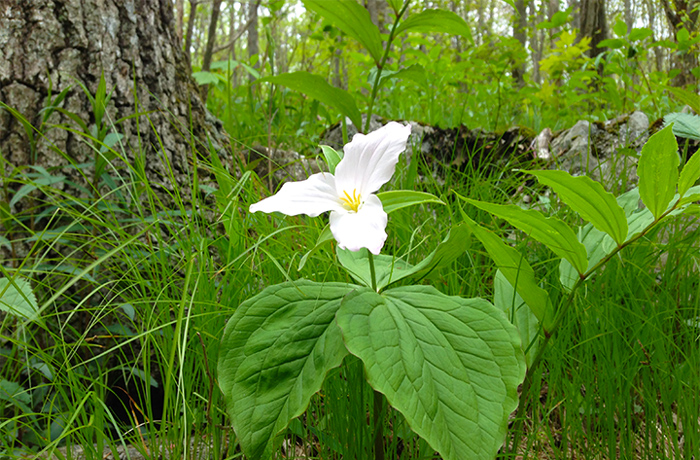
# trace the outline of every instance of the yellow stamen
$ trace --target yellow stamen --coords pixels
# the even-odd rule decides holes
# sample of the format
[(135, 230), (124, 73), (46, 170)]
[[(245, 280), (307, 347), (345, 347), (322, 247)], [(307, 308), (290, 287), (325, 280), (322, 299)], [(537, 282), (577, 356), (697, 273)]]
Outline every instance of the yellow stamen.
[(354, 188), (352, 198), (345, 190), (344, 193), (345, 197), (340, 197), (340, 199), (343, 203), (343, 206), (350, 211), (358, 212), (359, 207), (361, 204), (361, 195), (356, 193), (358, 192)]

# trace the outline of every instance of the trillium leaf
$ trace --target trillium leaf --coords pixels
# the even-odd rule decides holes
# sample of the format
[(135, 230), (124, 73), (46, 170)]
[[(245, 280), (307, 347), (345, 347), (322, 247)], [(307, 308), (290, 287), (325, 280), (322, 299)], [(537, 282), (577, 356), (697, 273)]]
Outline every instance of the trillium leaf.
[(618, 204), (614, 196), (605, 190), (602, 185), (586, 176), (574, 177), (567, 172), (554, 170), (540, 170), (536, 171), (524, 171), (537, 177), (540, 183), (550, 187), (559, 195), (560, 199), (586, 220), (592, 223), (594, 227), (610, 235), (617, 244), (622, 244), (627, 234), (627, 222), (624, 211)]
[(326, 80), (319, 76), (303, 71), (288, 73), (263, 78), (255, 81), (260, 82), (268, 82), (284, 86), (293, 90), (301, 92), (312, 98), (316, 99), (336, 109), (343, 115), (348, 117), (358, 129), (362, 130), (361, 115), (353, 98), (348, 92), (330, 85)]
[[(393, 79), (404, 79), (413, 81), (424, 87), (426, 87), (428, 83), (427, 78), (427, 73), (424, 67), (418, 64), (414, 64), (410, 66), (396, 71), (384, 69), (381, 70), (381, 76), (378, 84), (381, 86), (387, 81)], [(376, 74), (379, 70), (375, 67), (370, 70), (369, 77), (369, 83), (372, 84), (376, 78)]]
[(24, 279), (20, 278), (9, 279), (7, 278), (0, 278), (0, 311), (4, 311), (29, 321), (36, 321), (40, 320), (38, 305), (30, 283)]
[(396, 35), (406, 31), (421, 32), (430, 32), (445, 33), (462, 36), (470, 41), (472, 40), (471, 30), (465, 20), (456, 14), (450, 11), (439, 9), (427, 9), (417, 14), (413, 14), (400, 24), (396, 30)]
[(525, 301), (537, 319), (544, 324), (546, 329), (550, 326), (549, 322), (553, 317), (553, 308), (548, 293), (536, 284), (534, 271), (522, 255), (515, 249), (507, 245), (496, 235), (479, 225), (462, 211), (463, 218), (474, 234), (480, 241), (505, 277)]
[(331, 147), (326, 145), (321, 145), (322, 152), (328, 166), (330, 174), (335, 174), (335, 169), (338, 164), (342, 159), (342, 155)]
[(227, 324), (220, 345), (218, 368), (219, 385), (226, 399), (227, 410), (243, 451), (248, 458), (269, 459), (276, 449), (279, 434), (285, 430), (291, 420), (304, 412), (313, 394), (319, 391), (328, 371), (340, 365), (347, 352), (342, 340), (340, 331), (334, 319), (343, 297), (357, 286), (340, 283), (321, 284), (303, 280), (271, 286), (239, 306)]
[[(418, 264), (413, 265), (392, 256), (380, 254), (374, 257), (376, 285), (378, 290), (409, 277), (417, 281), (442, 268), (448, 266), (457, 258), (465, 253), (470, 244), (470, 238), (471, 232), (466, 225), (461, 224), (452, 228), (446, 238), (428, 256), (423, 258)], [(371, 274), (369, 268), (369, 255), (366, 249), (354, 252), (338, 248), (337, 253), (339, 262), (351, 275), (356, 280), (366, 286), (371, 286)]]
[(666, 209), (674, 196), (679, 177), (678, 168), (680, 160), (678, 154), (678, 147), (671, 125), (652, 135), (643, 147), (637, 170), (639, 177), (639, 187), (641, 199), (657, 219)]
[(370, 386), (385, 395), (390, 405), (403, 414), (410, 427), (446, 460), (477, 459), (493, 459), (504, 440), (509, 415), (517, 405), (517, 387), (525, 376), (525, 364), (517, 331), (501, 311), (485, 300), (446, 296), (430, 286), (408, 286), (389, 290), (379, 294), (368, 289), (354, 291), (345, 298), (336, 317), (349, 351), (363, 361)]
[(506, 220), (512, 225), (546, 246), (558, 256), (569, 261), (576, 268), (579, 273), (585, 272), (587, 265), (586, 249), (578, 240), (573, 230), (561, 220), (554, 217), (546, 217), (536, 210), (525, 210), (515, 205), (501, 205), (463, 198), (467, 202), (479, 208)]
[(386, 213), (390, 213), (399, 209), (410, 206), (427, 203), (446, 204), (433, 194), (422, 192), (403, 190), (395, 190), (376, 193), (378, 196)]
[[(355, 39), (368, 51), (376, 64), (381, 61), (383, 51), (381, 38), (379, 30), (372, 22), (368, 11), (354, 0), (335, 0), (331, 2), (324, 0), (301, 0), (306, 9), (317, 13), (336, 27)], [(360, 129), (360, 125), (355, 125)]]

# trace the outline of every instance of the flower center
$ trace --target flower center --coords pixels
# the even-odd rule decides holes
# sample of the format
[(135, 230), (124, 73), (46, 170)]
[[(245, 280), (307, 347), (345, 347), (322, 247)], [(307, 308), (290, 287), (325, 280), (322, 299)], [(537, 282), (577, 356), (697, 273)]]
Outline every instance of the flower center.
[(356, 193), (358, 192), (354, 188), (352, 196), (349, 195), (347, 191), (344, 191), (344, 197), (340, 197), (340, 199), (343, 203), (343, 205), (347, 210), (357, 212), (361, 204), (361, 195)]

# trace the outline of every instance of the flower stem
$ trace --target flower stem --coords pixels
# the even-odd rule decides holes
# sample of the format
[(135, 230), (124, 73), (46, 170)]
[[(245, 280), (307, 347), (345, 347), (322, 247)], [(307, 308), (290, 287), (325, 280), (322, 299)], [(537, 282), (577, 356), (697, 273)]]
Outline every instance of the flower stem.
[(383, 394), (375, 390), (373, 391), (374, 421), (374, 456), (375, 460), (384, 460), (385, 457), (383, 431), (384, 413)]
[(371, 278), (371, 286), (374, 291), (378, 291), (377, 288), (375, 269), (373, 254), (369, 251), (368, 250), (369, 259), (368, 257), (370, 270)]

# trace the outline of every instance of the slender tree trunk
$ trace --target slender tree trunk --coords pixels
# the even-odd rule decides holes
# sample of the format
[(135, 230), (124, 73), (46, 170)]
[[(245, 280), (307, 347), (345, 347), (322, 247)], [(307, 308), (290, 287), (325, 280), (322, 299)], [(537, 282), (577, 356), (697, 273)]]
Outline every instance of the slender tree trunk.
[[(260, 2), (255, 0), (249, 0), (248, 18), (249, 24), (247, 31), (248, 31), (247, 43), (248, 47), (248, 54), (250, 59), (259, 54), (258, 16), (258, 7)], [(255, 68), (259, 68), (259, 60), (252, 66)], [(249, 74), (249, 80), (252, 81), (256, 78)]]
[(183, 29), (184, 7), (184, 0), (176, 0), (175, 4), (176, 18), (176, 31), (178, 39), (182, 42), (183, 36)]
[[(212, 4), (212, 11), (209, 24), (207, 42), (203, 58), (202, 71), (210, 71), (211, 62), (213, 57), (214, 47), (216, 40), (216, 31), (222, 0), (214, 0)], [(206, 103), (208, 95), (208, 85), (203, 85), (201, 89), (203, 101)]]
[[(526, 0), (515, 0), (515, 5), (516, 9), (513, 16), (512, 21), (513, 37), (521, 44), (524, 49), (527, 49), (527, 35), (526, 31), (527, 25), (527, 4)], [(517, 87), (524, 87), (525, 62), (515, 62), (512, 69), (514, 82)]]
[(185, 44), (185, 51), (188, 61), (191, 62), (192, 36), (194, 32), (194, 26), (197, 14), (198, 0), (190, 0), (190, 9), (187, 26), (187, 30)]

